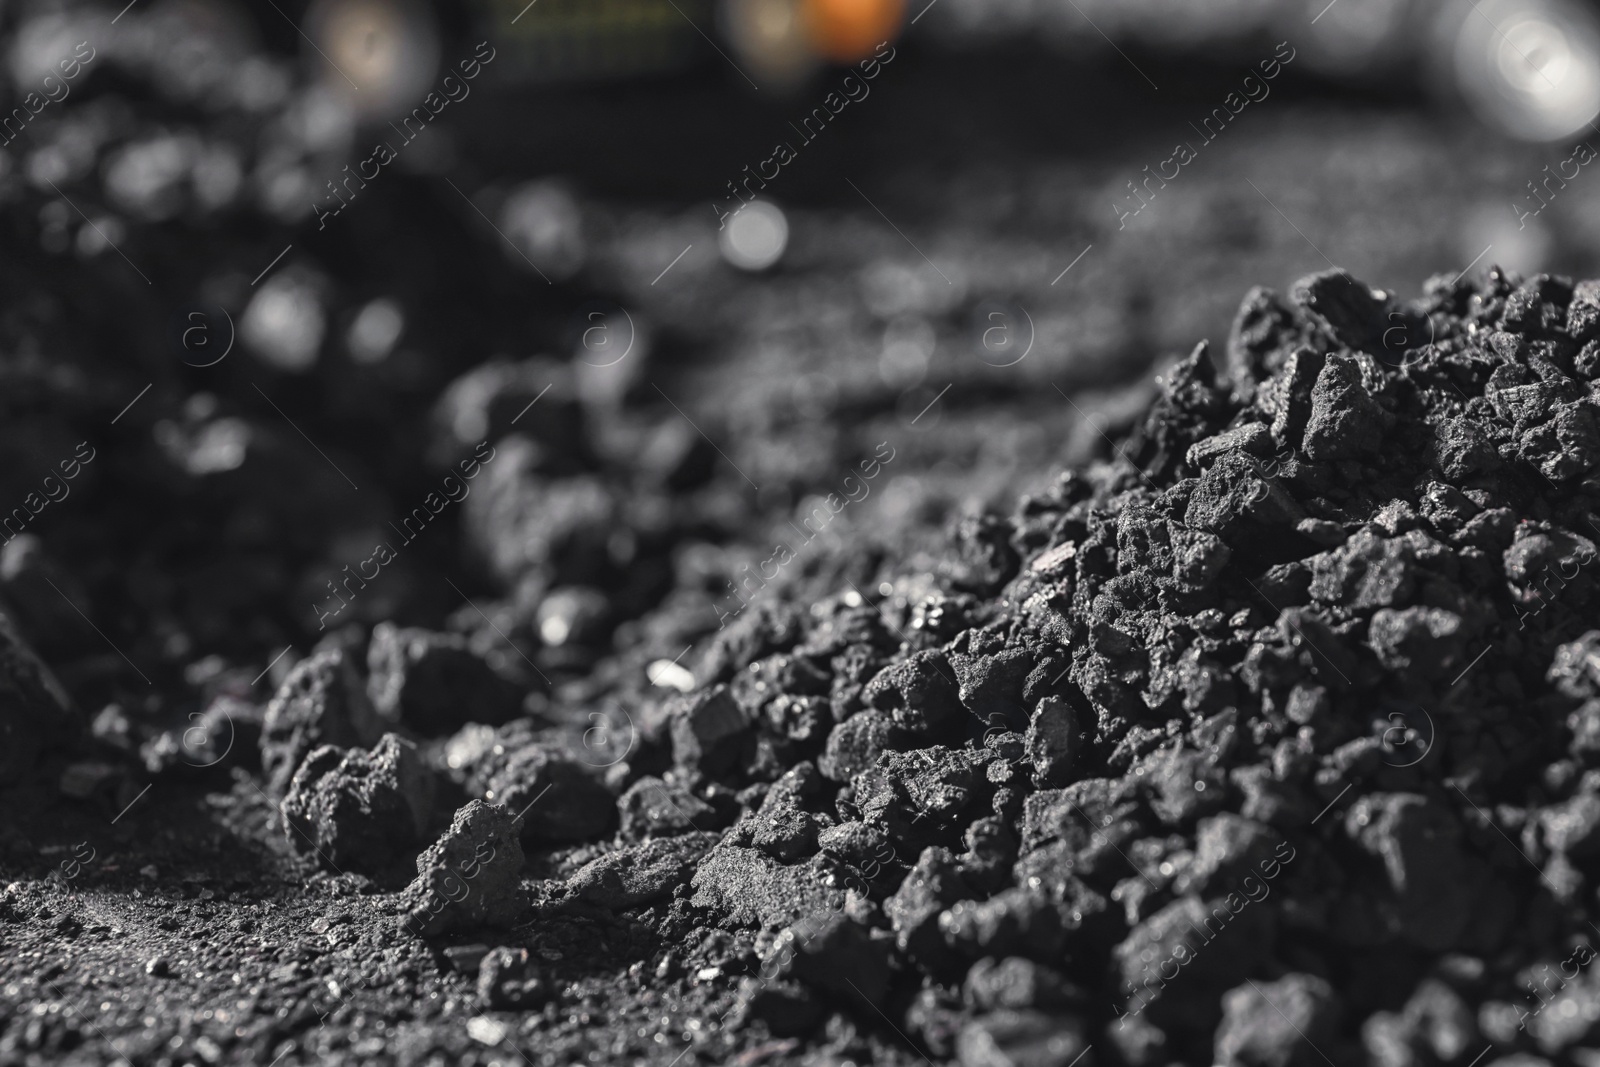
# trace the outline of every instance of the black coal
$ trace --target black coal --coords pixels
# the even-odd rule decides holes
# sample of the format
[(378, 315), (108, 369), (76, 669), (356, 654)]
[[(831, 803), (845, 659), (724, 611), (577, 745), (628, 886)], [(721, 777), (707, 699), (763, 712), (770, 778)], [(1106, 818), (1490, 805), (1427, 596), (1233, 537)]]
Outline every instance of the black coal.
[[(3, 914), (18, 973), (37, 939), (73, 938), (112, 962), (148, 954), (144, 984), (95, 1009), (95, 979), (14, 981), (5, 994), (21, 1009), (0, 1038), (15, 1059), (64, 1055), (96, 1033), (139, 1063), (275, 1055), (504, 1057), (508, 1045), (548, 1061), (958, 1060), (975, 1064), (1349, 1063), (1594, 1063), (1600, 983), (1590, 972), (1600, 855), (1600, 633), (1585, 630), (1593, 596), (1600, 437), (1589, 378), (1600, 368), (1600, 284), (1490, 272), (1481, 284), (1437, 279), (1410, 305), (1334, 271), (1246, 297), (1219, 367), (1205, 344), (1164, 372), (1149, 410), (1095, 463), (1020, 501), (1011, 516), (966, 515), (938, 542), (871, 565), (872, 595), (827, 570), (767, 585), (688, 656), (642, 687), (605, 666), (548, 689), (491, 660), (467, 636), (384, 624), (337, 629), (290, 668), (256, 725), (261, 756), (222, 776), (220, 729), (251, 730), (251, 705), (219, 692), (189, 740), (144, 748), (158, 781), (198, 775), (237, 848), (281, 857), (253, 875), (210, 874), (156, 896), (87, 888), (59, 913), (48, 880), (7, 887)], [(501, 461), (468, 501), (468, 537), (515, 576), (537, 566), (560, 578), (592, 568), (579, 505), (549, 498), (537, 464)], [(9, 626), (4, 714), (14, 776), (39, 752), (78, 753), (67, 777), (94, 778), (88, 739), (47, 667)], [(155, 1046), (152, 1021), (221, 965), (234, 988)], [(209, 832), (191, 822), (133, 850), (157, 868), (201, 847)], [(670, 592), (617, 642), (622, 662), (678, 609)], [(61, 861), (59, 882), (104, 859), (76, 854)], [(116, 738), (103, 714), (92, 742), (103, 757)], [(495, 447), (514, 456), (532, 441), (512, 434)]]

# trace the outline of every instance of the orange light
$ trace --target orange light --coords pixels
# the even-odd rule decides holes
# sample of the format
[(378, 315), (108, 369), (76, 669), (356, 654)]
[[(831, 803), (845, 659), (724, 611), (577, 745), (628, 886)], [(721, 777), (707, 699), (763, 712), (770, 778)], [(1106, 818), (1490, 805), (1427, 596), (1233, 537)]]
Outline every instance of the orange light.
[(821, 55), (834, 62), (851, 63), (869, 56), (880, 43), (893, 39), (898, 33), (905, 15), (906, 0), (802, 0), (802, 17), (813, 46)]

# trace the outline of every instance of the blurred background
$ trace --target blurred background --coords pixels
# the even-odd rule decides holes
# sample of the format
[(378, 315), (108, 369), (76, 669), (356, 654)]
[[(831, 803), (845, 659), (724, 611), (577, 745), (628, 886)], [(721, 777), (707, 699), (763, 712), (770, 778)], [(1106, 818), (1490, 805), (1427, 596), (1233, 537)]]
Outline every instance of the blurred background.
[[(865, 500), (844, 510), (781, 580), (878, 591), (880, 564), (913, 565), (918, 536), (1040, 485), (1065, 463), (1091, 459), (1151, 394), (1154, 370), (1206, 338), (1220, 351), (1244, 294), (1335, 265), (1408, 298), (1430, 277), (1490, 269), (1595, 275), (1600, 242), (1600, 181), (1591, 175), (1600, 98), (1600, 3), (1564, 0), (265, 0), (3, 0), (5, 118), (0, 124), (0, 409), (0, 506), (13, 507), (84, 439), (99, 451), (68, 498), (37, 513), (0, 553), (0, 590), (85, 706), (133, 709), (135, 723), (177, 721), (227, 687), (265, 699), (247, 680), (279, 649), (325, 637), (336, 581), (387, 539), (399, 557), (334, 616), (334, 626), (393, 618), (464, 632), (508, 671), (599, 688), (679, 684), (655, 667), (715, 630), (741, 568), (770, 556), (858, 460), (885, 443), (894, 457)], [(482, 440), (496, 448), (485, 474), (414, 541), (398, 526)]]

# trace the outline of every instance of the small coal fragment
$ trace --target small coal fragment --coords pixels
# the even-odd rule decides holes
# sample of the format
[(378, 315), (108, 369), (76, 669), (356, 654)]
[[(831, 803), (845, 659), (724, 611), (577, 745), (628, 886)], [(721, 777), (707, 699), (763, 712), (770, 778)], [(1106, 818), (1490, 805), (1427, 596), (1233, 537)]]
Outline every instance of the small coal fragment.
[(1009, 957), (998, 960), (990, 957), (978, 961), (969, 970), (963, 986), (963, 996), (967, 1005), (979, 1011), (1038, 1009), (1044, 1011), (1064, 1010), (1081, 996), (1059, 973), (1049, 967), (1021, 957)]
[(721, 845), (702, 859), (690, 883), (695, 891), (691, 903), (697, 908), (708, 909), (733, 925), (777, 929), (788, 925), (810, 913), (838, 911), (844, 904), (844, 892), (836, 878), (831, 877), (825, 862), (818, 859), (787, 867), (756, 849)]
[(1380, 449), (1387, 415), (1368, 391), (1364, 382), (1362, 368), (1355, 357), (1333, 355), (1328, 357), (1313, 389), (1311, 414), (1305, 429), (1303, 447), (1309, 458), (1318, 461), (1351, 459)]
[(1075, 1019), (1030, 1011), (1002, 1010), (974, 1018), (957, 1039), (957, 1057), (961, 1067), (1067, 1067), (1092, 1067), (1093, 1055), (1084, 1055), (1089, 1047), (1082, 1023)]
[(739, 982), (732, 1018), (736, 1025), (759, 1021), (774, 1035), (781, 1037), (806, 1034), (812, 1031), (827, 1013), (827, 1006), (803, 983), (791, 980), (746, 977)]
[(1252, 982), (1229, 991), (1223, 996), (1224, 1018), (1216, 1033), (1215, 1062), (1222, 1067), (1297, 1067), (1324, 1062), (1326, 1055), (1318, 1046), (1328, 1044), (1339, 1022), (1340, 1005), (1327, 981), (1311, 975), (1295, 973), (1273, 981)]
[(866, 929), (843, 914), (833, 913), (808, 916), (781, 932), (774, 944), (768, 970), (777, 975), (796, 978), (844, 1003), (870, 1007), (879, 1007), (887, 993), (891, 976), (887, 942), (873, 938)]
[(147, 771), (153, 774), (171, 770), (207, 771), (214, 767), (223, 772), (235, 765), (249, 766), (257, 762), (265, 710), (260, 706), (226, 694), (219, 694), (202, 712), (192, 713), (185, 725), (176, 725), (140, 745), (140, 757)]
[(1112, 953), (1119, 993), (1125, 1000), (1125, 1010), (1148, 1013), (1153, 1023), (1172, 1020), (1201, 1025), (1213, 1021), (1215, 1001), (1194, 997), (1191, 991), (1207, 985), (1239, 982), (1272, 953), (1274, 925), (1271, 911), (1239, 894), (1204, 901), (1194, 896), (1179, 897), (1134, 928)]
[[(868, 705), (888, 714), (892, 722), (913, 737), (931, 739), (960, 717), (965, 697), (958, 699), (955, 682), (957, 676), (941, 653), (925, 649), (886, 668), (868, 683), (861, 697)], [(1016, 687), (1020, 690), (1020, 677)]]
[(744, 753), (751, 725), (726, 686), (719, 685), (675, 700), (669, 711), (674, 759), (680, 764), (695, 768), (707, 774), (716, 775), (732, 769)]
[(818, 775), (814, 765), (805, 762), (790, 770), (767, 793), (759, 810), (746, 823), (753, 845), (782, 862), (793, 863), (817, 852), (819, 827), (814, 816), (803, 807), (803, 794), (813, 792)]
[(992, 595), (1015, 575), (1020, 565), (1019, 557), (1009, 541), (1011, 531), (1008, 523), (998, 516), (986, 513), (966, 514), (956, 523), (953, 533), (955, 557), (943, 564), (950, 581), (957, 589), (983, 595)]
[(680, 785), (647, 775), (629, 787), (615, 803), (620, 816), (622, 836), (628, 840), (716, 829), (719, 821), (713, 808)]
[(1194, 860), (1175, 885), (1178, 891), (1212, 895), (1236, 891), (1248, 894), (1258, 891), (1245, 879), (1252, 879), (1258, 886), (1267, 870), (1276, 871), (1295, 857), (1295, 850), (1269, 827), (1232, 813), (1220, 813), (1202, 820), (1199, 825)]
[(1033, 777), (1036, 784), (1045, 787), (1060, 787), (1069, 783), (1075, 764), (1087, 741), (1075, 710), (1066, 699), (1052, 695), (1044, 697), (1035, 708), (1026, 738), (1027, 753), (1034, 770)]
[(496, 674), (486, 661), (469, 648), (466, 637), (381, 623), (374, 628), (368, 652), (369, 691), (372, 707), (386, 723), (403, 725), (426, 737), (446, 736), (468, 722), (499, 725), (521, 714), (522, 694), (517, 686)]
[(368, 699), (364, 683), (349, 655), (338, 647), (319, 650), (294, 666), (266, 708), (261, 736), (261, 763), (271, 790), (280, 794), (285, 791), (302, 760), (314, 748), (324, 744), (343, 748), (372, 745), (380, 735), (379, 721)]
[(1545, 846), (1570, 856), (1582, 857), (1600, 852), (1600, 796), (1586, 792), (1561, 804), (1545, 808), (1539, 812), (1538, 822)]
[(496, 947), (485, 954), (479, 964), (476, 989), (485, 1006), (495, 1010), (522, 1010), (539, 1006), (552, 996), (552, 990), (527, 948)]
[(879, 711), (869, 710), (859, 713), (834, 727), (828, 738), (825, 751), (818, 762), (819, 769), (825, 777), (838, 782), (848, 781), (874, 764), (881, 753), (902, 743), (902, 732), (889, 715)]
[(483, 799), (521, 814), (523, 841), (531, 847), (536, 842), (586, 841), (608, 832), (616, 821), (616, 805), (611, 794), (586, 766), (549, 746), (533, 744), (511, 751), (503, 765), (489, 780)]
[(1412, 607), (1400, 610), (1382, 609), (1374, 614), (1369, 629), (1369, 640), (1380, 661), (1391, 669), (1412, 671), (1424, 678), (1439, 678), (1458, 668), (1464, 662), (1463, 624), (1459, 614), (1439, 608)]
[(567, 880), (567, 888), (584, 900), (614, 910), (621, 910), (647, 903), (670, 894), (675, 888), (688, 883), (696, 862), (718, 843), (718, 834), (694, 832), (651, 840), (606, 853), (582, 867)]
[(945, 963), (947, 952), (939, 927), (939, 918), (946, 908), (971, 895), (953, 856), (944, 848), (930, 847), (925, 849), (897, 892), (883, 906), (894, 930), (898, 947), (927, 969), (935, 972)]
[(1308, 313), (1308, 318), (1329, 333), (1332, 339), (1348, 349), (1372, 350), (1388, 322), (1384, 317), (1385, 303), (1381, 297), (1344, 270), (1332, 269), (1299, 279), (1290, 290), (1290, 299)]
[(1497, 941), (1500, 919), (1497, 899), (1488, 896), (1490, 876), (1482, 863), (1462, 852), (1462, 830), (1457, 820), (1440, 801), (1415, 794), (1384, 793), (1363, 797), (1352, 805), (1345, 819), (1346, 833), (1365, 851), (1379, 859), (1396, 906), (1387, 923), (1394, 933), (1421, 947), (1440, 952), (1457, 946), (1472, 925), (1477, 936)]
[(398, 860), (409, 859), (420, 845), (431, 816), (435, 787), (431, 771), (423, 764), (412, 743), (387, 733), (371, 751), (323, 746), (310, 753), (293, 778), (283, 804), (288, 842), (300, 853), (316, 857), (325, 867), (368, 874), (382, 871)]
[(34, 766), (40, 753), (49, 748), (78, 743), (86, 724), (52, 673), (32, 650), (8, 615), (0, 612), (0, 743), (0, 781), (13, 782)]
[(417, 876), (401, 896), (408, 909), (405, 927), (419, 936), (430, 937), (457, 930), (509, 926), (521, 916), (526, 906), (519, 882), (525, 857), (520, 844), (521, 821), (505, 808), (474, 800), (457, 811), (448, 830), (416, 859)]

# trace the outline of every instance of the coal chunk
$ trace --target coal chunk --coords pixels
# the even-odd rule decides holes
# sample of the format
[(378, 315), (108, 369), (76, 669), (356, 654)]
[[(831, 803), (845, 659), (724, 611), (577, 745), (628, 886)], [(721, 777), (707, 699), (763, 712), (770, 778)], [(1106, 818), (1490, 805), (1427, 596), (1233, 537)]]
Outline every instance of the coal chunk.
[(979, 772), (991, 761), (971, 750), (936, 746), (904, 752), (886, 752), (873, 766), (857, 775), (852, 784), (863, 821), (875, 823), (899, 839), (924, 841), (959, 820), (988, 785)]
[(1476, 473), (1490, 471), (1502, 466), (1502, 460), (1486, 427), (1476, 420), (1464, 416), (1440, 419), (1433, 427), (1433, 447), (1435, 461), (1441, 474), (1451, 481), (1461, 481)]
[(824, 753), (817, 763), (823, 776), (835, 781), (848, 781), (874, 764), (882, 753), (903, 743), (903, 733), (888, 714), (868, 709), (833, 727), (829, 735)]
[(711, 830), (717, 827), (716, 813), (713, 808), (680, 785), (652, 776), (645, 776), (628, 788), (615, 803), (620, 816), (622, 836), (629, 839), (680, 834), (693, 830)]
[(585, 765), (550, 746), (534, 744), (512, 751), (502, 768), (490, 778), (484, 799), (520, 813), (523, 823), (523, 841), (531, 846), (537, 842), (566, 842), (590, 840), (609, 831), (616, 821), (616, 805), (609, 791)]
[(1338, 1026), (1342, 1008), (1327, 981), (1312, 975), (1293, 973), (1274, 981), (1252, 982), (1229, 991), (1223, 996), (1224, 1017), (1215, 1034), (1215, 1062), (1223, 1067), (1301, 1067), (1324, 1062), (1326, 1054), (1317, 1046), (1329, 1044)]
[(818, 847), (861, 873), (867, 881), (881, 884), (892, 878), (891, 887), (898, 884), (898, 875), (903, 874), (906, 866), (899, 859), (888, 834), (880, 827), (854, 820), (847, 820), (818, 833)]
[(1080, 1067), (1090, 1063), (1090, 1057), (1083, 1055), (1089, 1046), (1082, 1023), (1075, 1019), (1028, 1011), (1003, 1010), (974, 1018), (957, 1038), (957, 1059), (962, 1067), (1070, 1067), (1076, 1062)]
[[(173, 725), (140, 745), (140, 756), (146, 770), (152, 774), (183, 770), (204, 772), (216, 767), (223, 775), (232, 766), (250, 766), (258, 762), (264, 707), (221, 692), (200, 713), (190, 713), (188, 720)], [(91, 728), (110, 723), (99, 720)]]
[(946, 959), (946, 947), (939, 929), (939, 918), (943, 910), (974, 893), (963, 878), (954, 858), (947, 849), (930, 846), (924, 850), (896, 893), (884, 905), (884, 912), (892, 924), (898, 947), (929, 970), (937, 970)]
[(1290, 290), (1290, 298), (1340, 344), (1351, 349), (1370, 351), (1378, 349), (1386, 324), (1386, 301), (1343, 269), (1331, 269), (1299, 279)]
[(747, 977), (740, 980), (731, 1019), (737, 1026), (757, 1021), (775, 1036), (788, 1037), (810, 1033), (827, 1013), (827, 1007), (805, 984), (791, 980)]
[[(868, 705), (888, 714), (892, 722), (913, 737), (931, 738), (961, 717), (964, 699), (958, 697), (955, 681), (957, 676), (941, 653), (925, 649), (887, 667), (868, 682), (862, 696)], [(1016, 687), (1020, 689), (1020, 677)]]
[(1183, 523), (1194, 529), (1214, 534), (1225, 540), (1236, 534), (1248, 520), (1265, 526), (1292, 527), (1306, 516), (1295, 500), (1279, 483), (1277, 478), (1261, 473), (1256, 460), (1239, 452), (1227, 452), (1203, 473), (1189, 498)]
[(327, 744), (343, 748), (372, 745), (381, 734), (378, 719), (368, 699), (363, 681), (347, 651), (337, 647), (324, 649), (295, 664), (266, 708), (261, 736), (261, 760), (270, 790), (279, 794), (285, 791), (302, 760), (316, 747)]
[(1020, 558), (1010, 543), (1011, 527), (1005, 519), (987, 512), (963, 515), (958, 521), (954, 531), (955, 559), (943, 565), (953, 586), (959, 590), (991, 596), (1016, 574), (1020, 566)]
[(1195, 858), (1178, 883), (1179, 891), (1213, 895), (1237, 890), (1249, 896), (1255, 892), (1246, 878), (1260, 884), (1267, 869), (1277, 874), (1278, 868), (1295, 857), (1295, 850), (1274, 829), (1239, 815), (1225, 812), (1202, 819), (1198, 827)]
[(1600, 851), (1600, 797), (1592, 793), (1583, 793), (1565, 802), (1542, 809), (1538, 815), (1538, 824), (1546, 847), (1571, 856), (1580, 857), (1593, 855)]
[(774, 944), (770, 961), (774, 974), (792, 976), (844, 1003), (869, 1008), (881, 1005), (888, 991), (891, 975), (887, 943), (873, 938), (866, 929), (841, 913), (810, 915), (781, 932)]
[(1136, 926), (1112, 952), (1118, 994), (1125, 998), (1125, 1012), (1146, 1012), (1157, 1025), (1168, 1019), (1203, 1025), (1212, 1020), (1213, 1008), (1205, 999), (1192, 999), (1194, 990), (1216, 984), (1232, 984), (1241, 981), (1271, 955), (1276, 926), (1269, 909), (1238, 894), (1206, 901), (1192, 895), (1177, 898)]
[(1377, 1012), (1362, 1024), (1362, 1040), (1372, 1060), (1380, 1065), (1415, 1063), (1419, 1057), (1431, 1055), (1441, 1062), (1454, 1062), (1472, 1047), (1482, 1045), (1474, 1012), (1457, 992), (1444, 981), (1430, 978), (1420, 982), (1401, 1012)]
[(1368, 640), (1381, 663), (1395, 670), (1411, 671), (1424, 678), (1441, 678), (1464, 663), (1464, 627), (1461, 617), (1455, 613), (1441, 608), (1413, 607), (1399, 610), (1382, 609), (1375, 613), (1369, 627)]
[(967, 974), (963, 987), (963, 997), (967, 1005), (978, 1011), (1039, 1009), (1046, 1011), (1066, 1009), (1082, 996), (1059, 972), (1050, 967), (1022, 957), (1007, 957), (1003, 959), (988, 957), (972, 965)]
[[(1097, 916), (1105, 912), (1106, 901), (1078, 883), (1067, 893), (1063, 884), (1061, 898), (1071, 897), (1071, 903), (1058, 902), (1042, 891), (1044, 887), (1019, 870), (1020, 886), (1011, 887), (985, 900), (967, 899), (958, 901), (938, 916), (938, 928), (946, 944), (961, 958), (1022, 956), (1043, 961), (1058, 960), (1067, 935), (1085, 926), (1094, 926)], [(1060, 881), (1066, 883), (1070, 877), (1062, 874)]]
[(1366, 389), (1358, 362), (1353, 357), (1329, 355), (1312, 391), (1311, 415), (1305, 429), (1303, 447), (1309, 458), (1319, 461), (1350, 459), (1374, 452), (1380, 448), (1387, 420), (1386, 413)]
[(477, 992), (484, 1005), (495, 1010), (524, 1010), (537, 1007), (552, 997), (552, 988), (527, 948), (502, 947), (491, 949), (480, 961), (476, 985)]
[(1036, 784), (1045, 787), (1060, 787), (1069, 783), (1075, 765), (1085, 750), (1087, 739), (1077, 711), (1066, 699), (1054, 695), (1042, 698), (1035, 708), (1026, 736), (1026, 751), (1033, 768), (1033, 779)]
[(426, 737), (449, 735), (467, 722), (500, 725), (520, 715), (523, 694), (515, 684), (498, 676), (483, 658), (471, 650), (465, 636), (379, 623), (374, 629), (368, 651), (368, 691), (373, 708), (386, 723), (401, 724)]
[(584, 900), (614, 910), (624, 910), (667, 896), (678, 886), (687, 884), (698, 860), (717, 844), (718, 835), (710, 833), (689, 833), (678, 836), (655, 839), (608, 852), (583, 866), (566, 881), (567, 888)]
[(412, 743), (387, 733), (371, 751), (323, 746), (311, 752), (294, 776), (283, 804), (288, 842), (300, 853), (313, 856), (332, 869), (370, 874), (384, 870), (399, 859), (409, 859), (421, 844), (431, 816), (435, 790), (432, 772), (424, 765)]
[(1315, 600), (1328, 604), (1338, 604), (1358, 610), (1401, 606), (1413, 595), (1420, 574), (1416, 565), (1419, 555), (1429, 556), (1437, 552), (1437, 542), (1418, 531), (1388, 539), (1369, 529), (1362, 529), (1338, 548), (1310, 558), (1313, 575), (1309, 590)]
[(691, 903), (697, 908), (707, 909), (736, 925), (778, 929), (812, 913), (837, 911), (845, 904), (842, 882), (819, 857), (803, 864), (786, 867), (757, 849), (721, 845), (701, 861), (690, 883), (695, 891)]
[(520, 843), (521, 821), (506, 808), (473, 800), (457, 811), (448, 830), (416, 859), (417, 876), (401, 897), (407, 908), (406, 928), (421, 937), (431, 937), (454, 931), (485, 927), (507, 927), (516, 921), (527, 907), (519, 881), (525, 857)]
[(679, 764), (713, 776), (731, 770), (747, 752), (746, 742), (750, 740), (751, 723), (734, 699), (727, 686), (719, 685), (675, 700), (669, 711), (674, 760)]
[(768, 791), (759, 810), (748, 821), (752, 844), (782, 862), (791, 863), (817, 852), (819, 827), (815, 818), (803, 805), (806, 797), (815, 793), (819, 782), (818, 772), (810, 762), (806, 761), (789, 770)]
[(1486, 899), (1488, 875), (1481, 862), (1470, 857), (1462, 848), (1462, 829), (1451, 811), (1438, 800), (1407, 793), (1383, 793), (1362, 797), (1349, 807), (1344, 828), (1351, 839), (1380, 862), (1395, 904), (1388, 924), (1395, 934), (1419, 946), (1436, 952), (1455, 947), (1472, 924), (1492, 925), (1496, 917), (1492, 900)]
[(1202, 467), (1211, 459), (1228, 451), (1239, 450), (1261, 457), (1269, 456), (1272, 451), (1272, 441), (1269, 426), (1259, 422), (1251, 422), (1200, 440), (1190, 447), (1186, 455), (1186, 462), (1193, 467)]

